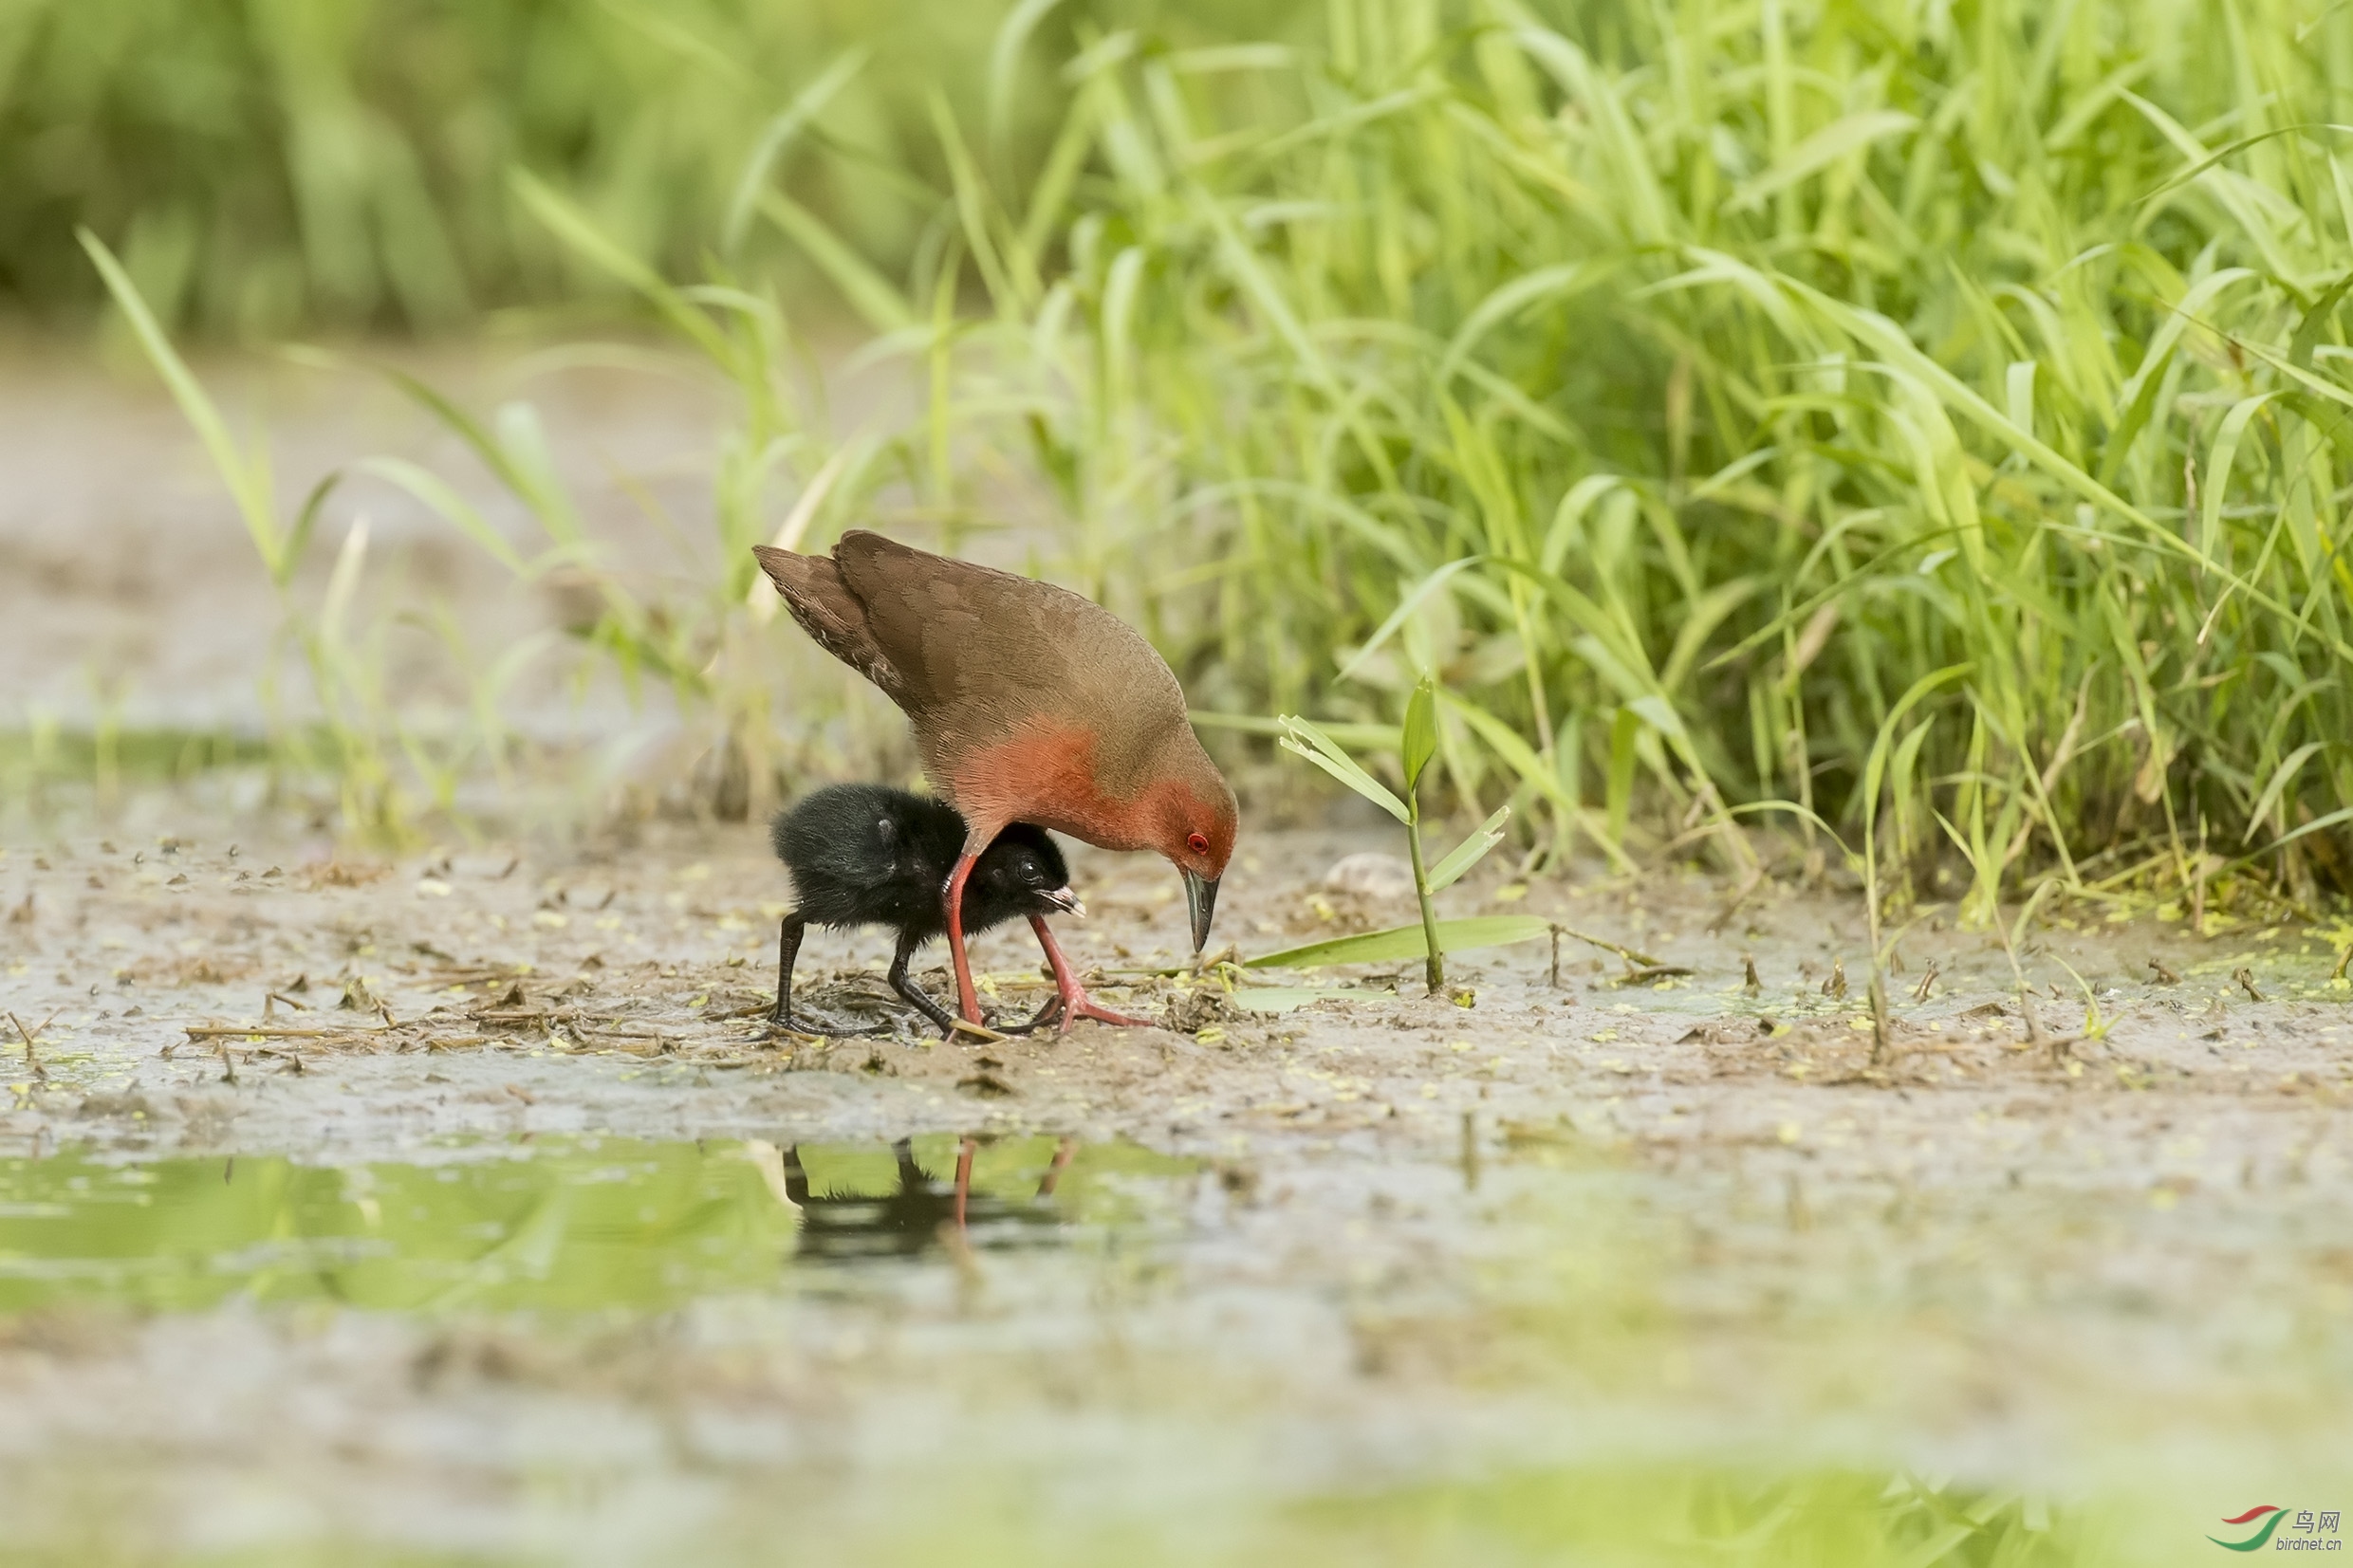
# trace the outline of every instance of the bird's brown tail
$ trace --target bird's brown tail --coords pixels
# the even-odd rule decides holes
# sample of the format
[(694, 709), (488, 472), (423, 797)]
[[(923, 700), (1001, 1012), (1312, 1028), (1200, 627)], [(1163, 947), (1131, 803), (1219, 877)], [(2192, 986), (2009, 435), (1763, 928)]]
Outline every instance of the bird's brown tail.
[(832, 558), (755, 545), (752, 550), (761, 567), (776, 588), (795, 620), (825, 651), (862, 673), (888, 694), (898, 696), (899, 676), (870, 633), (865, 607), (847, 585)]

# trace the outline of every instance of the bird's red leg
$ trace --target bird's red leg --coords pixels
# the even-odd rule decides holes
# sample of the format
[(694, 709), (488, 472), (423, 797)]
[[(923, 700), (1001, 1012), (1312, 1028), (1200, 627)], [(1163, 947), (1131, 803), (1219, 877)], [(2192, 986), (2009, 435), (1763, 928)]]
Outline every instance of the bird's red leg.
[(960, 1233), (965, 1230), (973, 1168), (976, 1147), (975, 1139), (968, 1136), (960, 1143), (955, 1175), (954, 1220), (956, 1230)]
[(945, 891), (945, 909), (952, 964), (957, 987), (959, 1011), (964, 1021), (976, 1024), (984, 1023), (973, 979), (961, 924), (961, 900), (968, 878), (977, 859), (977, 852), (969, 848), (957, 860)]
[(1061, 1139), (1048, 1171), (1042, 1179), (1036, 1196), (1044, 1198), (1052, 1196), (1061, 1178), (1075, 1153), (1075, 1138), (1065, 1134)]
[(1043, 916), (1031, 915), (1029, 921), (1040, 941), (1056, 981), (1061, 1016), (1061, 1032), (1066, 1033), (1073, 1023), (1083, 1017), (1119, 1025), (1152, 1027), (1151, 1021), (1135, 1018), (1113, 1011), (1093, 1003), (1053, 937)]

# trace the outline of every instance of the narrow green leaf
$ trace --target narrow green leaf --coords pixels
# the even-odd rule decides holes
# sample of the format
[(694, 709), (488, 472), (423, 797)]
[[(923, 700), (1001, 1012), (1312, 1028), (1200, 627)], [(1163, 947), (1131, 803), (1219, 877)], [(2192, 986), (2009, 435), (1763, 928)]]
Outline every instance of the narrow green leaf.
[(2008, 418), (2020, 430), (2030, 436), (2034, 432), (2034, 387), (2038, 366), (2033, 360), (2013, 361), (2006, 368), (2005, 384)]
[(966, 245), (982, 276), (987, 292), (1001, 313), (1010, 314), (1016, 306), (1027, 307), (1034, 303), (1036, 279), (1023, 279), (1008, 270), (991, 230), (989, 203), (956, 120), (944, 93), (936, 88), (930, 98), (933, 125), (949, 167), (954, 195)]
[(2251, 843), (2283, 793), (2306, 763), (2327, 747), (2327, 742), (2316, 741), (2304, 744), (2284, 760), (2275, 771), (2249, 816), (2249, 824), (2243, 840)]
[(460, 439), (511, 490), (520, 495), (527, 495), (530, 483), (493, 436), (473, 415), (432, 385), (398, 367), (383, 367), (383, 375)]
[(731, 256), (739, 249), (759, 195), (776, 163), (796, 138), (862, 70), (872, 53), (864, 45), (845, 49), (828, 67), (768, 123), (738, 178), (722, 228), (721, 249)]
[(1904, 692), (1881, 723), (1865, 765), (1863, 798), (1866, 825), (1872, 821), (1889, 752), (1900, 721), (1920, 702), (1941, 686), (1971, 673), (1974, 666), (1965, 662), (1947, 666), (1920, 677)]
[[(2240, 138), (2204, 156), (2177, 173), (2138, 201), (2137, 205), (2145, 206), (2196, 179), (2236, 153), (2280, 137), (2304, 134), (2316, 130), (2353, 134), (2353, 126), (2322, 122), (2305, 122), (2276, 127)], [(2131, 94), (2122, 94), (2137, 102), (2140, 101)]]
[(341, 483), (344, 473), (337, 469), (319, 480), (304, 502), (294, 524), (285, 538), (275, 570), (277, 584), (282, 588), (287, 586), (301, 563), (325, 501)]
[(1282, 720), (1288, 731), (1280, 743), (1283, 747), (1309, 760), (1360, 795), (1382, 808), (1402, 823), (1411, 821), (1411, 815), (1404, 802), (1384, 785), (1368, 774), (1348, 755), (1313, 725), (1293, 716)]
[(1482, 556), (1470, 556), (1451, 561), (1426, 576), (1403, 597), (1398, 606), (1340, 671), (1338, 679), (1350, 679), (1421, 604), (1457, 574), (1484, 560)]
[(1603, 275), (1600, 270), (1573, 262), (1541, 268), (1514, 279), (1495, 289), (1473, 310), (1446, 345), (1435, 376), (1436, 386), (1443, 390), (1486, 335), (1541, 301), (1566, 299), (1593, 286)]
[(2348, 269), (2332, 284), (2305, 314), (2290, 342), (2288, 358), (2290, 364), (2302, 370), (2309, 370), (2315, 351), (2339, 304), (2353, 286), (2353, 269)]
[[(1311, 944), (1247, 960), (1243, 968), (1307, 968), (1354, 963), (1373, 963), (1426, 957), (1427, 948), (1423, 926), (1417, 924)], [(1549, 936), (1551, 923), (1537, 916), (1487, 916), (1443, 921), (1436, 925), (1441, 949), (1450, 953), (1515, 944)]]
[(1617, 474), (1590, 474), (1577, 481), (1561, 499), (1542, 546), (1538, 563), (1540, 571), (1547, 577), (1557, 574), (1583, 526), (1584, 515), (1603, 497), (1624, 487), (1626, 482)]
[(1637, 754), (1637, 744), (1643, 721), (1629, 709), (1621, 707), (1613, 716), (1609, 737), (1605, 794), (1605, 808), (1611, 842), (1622, 844), (1629, 823)]
[(1511, 807), (1507, 803), (1496, 810), (1484, 823), (1429, 871), (1429, 888), (1433, 894), (1455, 883), (1506, 837), (1504, 829), (1511, 814)]
[(1417, 686), (1409, 701), (1401, 730), (1401, 760), (1408, 795), (1416, 790), (1422, 773), (1438, 747), (1435, 681), (1426, 675)]
[(879, 333), (895, 333), (917, 326), (918, 319), (905, 298), (893, 285), (813, 214), (779, 193), (769, 189), (758, 195), (759, 210), (808, 255), (862, 318)]
[(1916, 117), (1897, 111), (1881, 109), (1857, 112), (1820, 129), (1789, 150), (1786, 157), (1756, 177), (1742, 184), (1727, 206), (1729, 211), (1754, 210), (1772, 194), (1793, 186), (1842, 158), (1868, 146), (1871, 142), (1913, 129), (1919, 123)]
[(76, 230), (80, 241), (190, 425), (195, 428), (236, 504), (255, 549), (274, 580), (282, 577), (284, 549), (272, 511), (268, 472), (259, 463), (250, 463), (238, 450), (216, 408), (178, 354), (128, 275), (111, 251), (90, 230)]
[(2217, 431), (2203, 478), (2197, 546), (2200, 556), (2219, 565), (2222, 512), (2238, 446), (2251, 418), (2278, 394), (2265, 393), (2239, 400), (2225, 415)]
[(1625, 706), (1653, 729), (1668, 738), (1679, 741), (1687, 739), (1687, 732), (1680, 717), (1663, 697), (1654, 694), (1646, 694), (1634, 698)]
[(510, 181), (519, 198), (540, 221), (582, 257), (644, 297), (683, 336), (702, 350), (714, 363), (732, 374), (735, 366), (733, 349), (713, 323), (672, 287), (652, 267), (613, 241), (574, 203), (526, 171), (516, 169)]
[[(1533, 747), (1506, 723), (1474, 705), (1448, 693), (1440, 693), (1449, 710), (1464, 722), (1499, 755), (1518, 779), (1567, 812), (1577, 809), (1557, 766), (1548, 764)], [(1566, 744), (1560, 747), (1560, 755), (1573, 755), (1574, 747)]]
[[(1395, 747), (1398, 732), (1390, 726), (1344, 721), (1315, 721), (1317, 731), (1341, 747), (1385, 750)], [(1261, 715), (1230, 713), (1214, 710), (1191, 710), (1187, 715), (1195, 728), (1221, 729), (1278, 738), (1286, 733), (1285, 720)]]
[(987, 122), (991, 148), (1002, 147), (1021, 53), (1031, 33), (1061, 0), (1022, 0), (999, 26), (991, 48), (987, 83)]
[(451, 486), (428, 470), (399, 458), (378, 457), (364, 459), (356, 466), (360, 471), (389, 482), (409, 493), (452, 525), (518, 579), (530, 577), (530, 568), (502, 533)]

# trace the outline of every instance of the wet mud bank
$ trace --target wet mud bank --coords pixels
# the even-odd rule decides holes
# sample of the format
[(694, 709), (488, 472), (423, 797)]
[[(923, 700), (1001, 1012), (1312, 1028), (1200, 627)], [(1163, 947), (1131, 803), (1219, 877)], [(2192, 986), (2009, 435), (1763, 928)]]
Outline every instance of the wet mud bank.
[[(2056, 916), (2022, 952), (2027, 1000), (1998, 942), (1925, 909), (1901, 942), (1883, 1027), (1865, 1005), (1863, 912), (1847, 896), (1670, 876), (1465, 884), (1450, 913), (1533, 913), (1660, 961), (1641, 968), (1572, 937), (1458, 956), (1469, 1005), (1424, 998), (1412, 969), (1180, 975), (1183, 903), (1165, 867), (1081, 852), (1073, 872), (1092, 915), (1064, 934), (1102, 995), (1172, 1026), (942, 1045), (882, 986), (883, 940), (812, 936), (799, 993), (835, 1032), (780, 1037), (764, 1025), (784, 890), (753, 830), (648, 832), (630, 843), (472, 847), (386, 863), (325, 858), (252, 828), (183, 824), (169, 839), (17, 842), (0, 861), (0, 1500), (59, 1540), (101, 1518), (124, 1548), (163, 1554), (338, 1540), (371, 1550), (622, 1559), (689, 1540), (725, 1557), (789, 1519), (812, 1544), (916, 1552), (951, 1525), (1088, 1553), (1133, 1527), (1171, 1556), (1284, 1538), (1315, 1499), (1519, 1473), (1918, 1471), (2060, 1498), (2221, 1491), (2244, 1480), (2289, 1488), (2344, 1443), (2353, 1374), (2352, 1053), (2335, 930)], [(1357, 839), (1262, 835), (1230, 878), (1217, 936), (1248, 954), (1405, 915), (1325, 877)], [(978, 946), (993, 1005), (1025, 1016), (1044, 993), (1033, 945), (1008, 932)]]

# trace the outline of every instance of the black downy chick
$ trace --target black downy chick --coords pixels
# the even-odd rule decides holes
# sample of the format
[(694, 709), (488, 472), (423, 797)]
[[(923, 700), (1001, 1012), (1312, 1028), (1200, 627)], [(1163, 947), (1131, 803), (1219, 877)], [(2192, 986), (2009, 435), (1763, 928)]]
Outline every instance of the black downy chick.
[[(798, 905), (781, 923), (776, 1026), (792, 1027), (789, 982), (805, 929), (810, 923), (839, 929), (883, 924), (896, 930), (899, 938), (888, 978), (893, 989), (946, 1032), (955, 1020), (908, 977), (909, 959), (921, 945), (946, 932), (945, 885), (962, 852), (968, 826), (956, 809), (936, 800), (877, 784), (840, 784), (818, 790), (773, 819), (772, 846), (791, 876)], [(968, 878), (962, 913), (968, 934), (1017, 917), (1085, 913), (1067, 886), (1067, 868), (1059, 848), (1043, 829), (1016, 822), (1006, 828), (982, 855)]]

